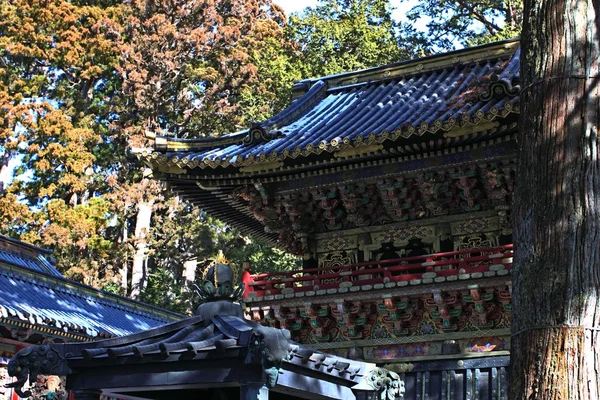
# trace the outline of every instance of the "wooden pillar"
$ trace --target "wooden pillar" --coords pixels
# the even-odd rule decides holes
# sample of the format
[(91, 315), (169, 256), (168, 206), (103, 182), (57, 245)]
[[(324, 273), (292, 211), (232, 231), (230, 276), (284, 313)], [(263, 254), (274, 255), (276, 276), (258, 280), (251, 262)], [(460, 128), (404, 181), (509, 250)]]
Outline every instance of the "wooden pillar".
[(268, 400), (269, 395), (269, 391), (267, 387), (262, 383), (247, 383), (241, 384), (240, 391), (240, 400)]
[(71, 397), (70, 395), (69, 400), (99, 400), (101, 395), (101, 391), (97, 390), (76, 390), (71, 392)]
[(352, 392), (355, 394), (356, 400), (379, 400), (379, 398), (378, 393), (374, 391), (369, 391), (357, 390)]

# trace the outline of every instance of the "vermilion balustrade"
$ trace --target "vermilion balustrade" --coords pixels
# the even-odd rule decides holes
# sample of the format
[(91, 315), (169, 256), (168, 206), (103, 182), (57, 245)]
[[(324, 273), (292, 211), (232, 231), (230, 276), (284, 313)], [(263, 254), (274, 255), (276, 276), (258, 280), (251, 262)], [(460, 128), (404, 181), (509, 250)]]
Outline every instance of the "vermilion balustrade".
[(340, 266), (332, 266), (310, 269), (252, 275), (247, 278), (245, 297), (254, 292), (257, 297), (281, 294), (283, 289), (290, 288), (285, 293), (290, 293), (330, 289), (348, 286), (359, 286), (393, 282), (419, 280), (426, 278), (443, 277), (486, 272), (494, 265), (503, 265), (506, 270), (510, 270), (512, 266), (513, 244), (492, 248), (481, 248), (411, 257), (380, 261), (372, 261)]

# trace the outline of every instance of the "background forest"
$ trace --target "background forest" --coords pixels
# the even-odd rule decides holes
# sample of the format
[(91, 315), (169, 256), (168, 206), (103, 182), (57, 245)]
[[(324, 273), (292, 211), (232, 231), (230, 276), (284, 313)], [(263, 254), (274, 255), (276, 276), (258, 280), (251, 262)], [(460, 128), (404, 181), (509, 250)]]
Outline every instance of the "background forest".
[(0, 233), (53, 250), (59, 268), (68, 278), (184, 313), (189, 307), (188, 281), (194, 280), (196, 269), (221, 250), (234, 264), (250, 260), (254, 273), (295, 267), (296, 259), (240, 233), (191, 206), (159, 182), (132, 153), (134, 149), (148, 146), (146, 133), (192, 137), (211, 137), (245, 128), (252, 122), (265, 119), (288, 105), (291, 85), (297, 80), (364, 68), (428, 55), (435, 52), (517, 36), (520, 29), (522, 1), (422, 0), (400, 21), (392, 20), (392, 8), (387, 0), (327, 0), (290, 17), (272, 0), (3, 0), (0, 7)]

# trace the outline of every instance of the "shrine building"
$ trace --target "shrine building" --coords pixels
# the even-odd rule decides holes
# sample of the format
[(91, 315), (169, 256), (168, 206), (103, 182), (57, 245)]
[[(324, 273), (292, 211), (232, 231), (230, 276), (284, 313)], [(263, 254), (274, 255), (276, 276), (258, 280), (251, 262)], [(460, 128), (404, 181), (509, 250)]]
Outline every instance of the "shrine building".
[(244, 318), (244, 312), (240, 303), (245, 285), (235, 285), (235, 272), (228, 264), (214, 262), (205, 271), (206, 278), (197, 289), (201, 302), (194, 316), (122, 337), (82, 343), (49, 343), (25, 348), (16, 353), (8, 364), (8, 373), (16, 379), (8, 385), (22, 398), (29, 398), (33, 392), (25, 385), (43, 375), (61, 375), (66, 377), (66, 389), (71, 390), (70, 400), (97, 400), (103, 398), (126, 400), (172, 399), (185, 400), (209, 399), (220, 400), (239, 399), (243, 400), (326, 399), (360, 400), (383, 399), (392, 400), (403, 395), (404, 387), (399, 374), (363, 360), (330, 355), (292, 341), (288, 330), (262, 326), (258, 323)]
[[(13, 385), (21, 395), (26, 378), (49, 372), (65, 374), (75, 400), (98, 399), (99, 394), (128, 399), (188, 399), (207, 398), (255, 400), (304, 398), (313, 400), (410, 399), (507, 399), (510, 347), (512, 243), (511, 210), (516, 164), (519, 103), (519, 41), (510, 40), (365, 70), (301, 81), (292, 87), (294, 100), (285, 111), (239, 132), (197, 140), (153, 135), (153, 147), (136, 152), (162, 180), (201, 209), (255, 237), (303, 258), (301, 270), (266, 274), (243, 273), (245, 286), (237, 287), (228, 268), (218, 264), (198, 291), (205, 301), (191, 318), (120, 338), (80, 344), (51, 344), (20, 351), (9, 363), (9, 373), (18, 379)], [(47, 364), (32, 366), (31, 359), (46, 359)]]
[(154, 147), (139, 153), (161, 179), (202, 209), (249, 234), (304, 258), (302, 271), (251, 275), (245, 300), (247, 317), (266, 326), (288, 329), (296, 342), (336, 356), (360, 353), (364, 359), (403, 374), (407, 398), (505, 398), (510, 348), (512, 242), (511, 211), (517, 152), (516, 138), (519, 108), (519, 41), (511, 40), (354, 72), (301, 81), (293, 86), (293, 103), (279, 114), (239, 132), (201, 140), (155, 136)]

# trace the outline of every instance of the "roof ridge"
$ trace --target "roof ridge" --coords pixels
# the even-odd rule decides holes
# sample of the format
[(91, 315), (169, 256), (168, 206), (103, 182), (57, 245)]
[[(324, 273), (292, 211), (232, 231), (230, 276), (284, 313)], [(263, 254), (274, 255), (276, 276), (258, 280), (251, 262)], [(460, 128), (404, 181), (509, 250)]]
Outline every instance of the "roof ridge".
[(212, 149), (217, 147), (235, 144), (251, 145), (257, 143), (270, 141), (281, 136), (281, 132), (276, 131), (278, 128), (287, 124), (299, 116), (321, 98), (328, 88), (327, 82), (315, 82), (307, 92), (301, 97), (295, 100), (287, 107), (282, 111), (262, 122), (253, 122), (250, 128), (245, 130), (215, 138), (177, 138), (169, 136), (156, 135), (154, 139), (154, 149), (158, 151), (183, 151), (188, 150), (188, 144), (193, 144), (195, 149)]
[[(240, 143), (248, 136), (249, 129), (245, 129), (234, 133), (229, 133), (216, 137), (192, 138), (180, 138), (164, 135), (148, 135), (146, 136), (154, 140), (154, 146), (156, 150), (163, 150), (176, 151), (181, 149), (175, 143), (187, 144), (186, 143), (194, 144), (196, 148), (211, 148), (216, 147), (219, 145), (223, 146)], [(185, 151), (185, 146), (183, 148)]]
[[(377, 72), (384, 72), (384, 76), (374, 80), (386, 79), (390, 79), (396, 69), (406, 69), (412, 66), (417, 66), (422, 65), (415, 71), (409, 71), (406, 73), (429, 71), (446, 67), (450, 64), (469, 62), (496, 58), (500, 55), (514, 53), (520, 46), (520, 38), (513, 38), (506, 40), (450, 51), (413, 59), (405, 60), (360, 70), (344, 72), (337, 74), (330, 75), (306, 79), (300, 81), (295, 84), (296, 92), (302, 91), (316, 82), (321, 81), (346, 81), (348, 77), (357, 78), (363, 75), (376, 75)], [(437, 65), (440, 60), (449, 60), (454, 62)], [(427, 64), (436, 64), (434, 68), (427, 68)], [(330, 87), (342, 86), (334, 83), (335, 84), (328, 83)], [(389, 75), (385, 75), (386, 70), (390, 72)]]

